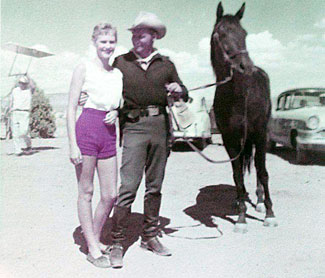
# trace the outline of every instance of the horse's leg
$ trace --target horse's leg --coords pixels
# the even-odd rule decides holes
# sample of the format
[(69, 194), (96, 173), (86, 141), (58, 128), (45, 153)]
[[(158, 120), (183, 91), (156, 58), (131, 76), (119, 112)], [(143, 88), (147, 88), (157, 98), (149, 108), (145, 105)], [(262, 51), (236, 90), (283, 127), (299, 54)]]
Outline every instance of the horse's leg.
[[(241, 155), (239, 158), (233, 161), (232, 160), (233, 178), (236, 186), (237, 194), (237, 198), (239, 213), (238, 220), (237, 220), (235, 225), (234, 232), (242, 233), (246, 233), (247, 231), (246, 214), (247, 208), (245, 204), (246, 196), (246, 190), (244, 184), (243, 163), (243, 159)], [(233, 158), (239, 154), (241, 148), (239, 143), (236, 147), (231, 146), (231, 147), (225, 141), (225, 145), (230, 158)]]
[[(264, 191), (263, 186), (259, 178), (257, 176), (257, 190), (256, 188), (257, 201), (256, 208), (255, 208), (257, 212), (264, 213), (266, 212), (264, 202)], [(256, 164), (256, 161), (255, 162)]]
[[(264, 203), (266, 210), (266, 215), (264, 223), (264, 226), (277, 226), (277, 223), (275, 219), (275, 216), (272, 209), (272, 202), (270, 196), (269, 188), (268, 183), (269, 178), (265, 163), (266, 153), (266, 141), (262, 139), (262, 143), (258, 143), (255, 145), (256, 149), (255, 156), (255, 164), (257, 176), (258, 183), (258, 188), (260, 184), (262, 184), (264, 190), (265, 198)], [(259, 187), (258, 189), (257, 187), (257, 192), (259, 189)], [(260, 192), (256, 194), (261, 194)], [(258, 196), (259, 199), (259, 195)]]

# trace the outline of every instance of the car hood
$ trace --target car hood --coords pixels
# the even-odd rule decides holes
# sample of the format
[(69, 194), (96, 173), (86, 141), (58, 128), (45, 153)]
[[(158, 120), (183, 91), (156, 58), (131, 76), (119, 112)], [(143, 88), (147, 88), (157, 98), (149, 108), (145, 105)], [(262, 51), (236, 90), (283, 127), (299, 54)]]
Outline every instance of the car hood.
[[(324, 127), (325, 125), (325, 106), (315, 106), (311, 107), (307, 107), (295, 109), (287, 111), (283, 111), (279, 113), (280, 117), (289, 118), (293, 119), (306, 121), (312, 116), (316, 116), (319, 118), (320, 122), (320, 126)], [(278, 114), (276, 111), (274, 115)]]

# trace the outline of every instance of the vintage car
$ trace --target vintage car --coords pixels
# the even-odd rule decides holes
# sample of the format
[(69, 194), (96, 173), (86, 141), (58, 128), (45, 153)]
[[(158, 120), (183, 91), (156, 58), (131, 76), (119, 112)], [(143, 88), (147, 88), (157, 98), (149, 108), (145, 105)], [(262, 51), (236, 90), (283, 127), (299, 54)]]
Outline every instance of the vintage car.
[(318, 152), (325, 156), (325, 88), (304, 88), (285, 91), (278, 96), (275, 111), (273, 111), (268, 127), (268, 142), (270, 149), (274, 148), (277, 143), (296, 149), (296, 162), (298, 163), (305, 162), (308, 158), (308, 152), (313, 151)]
[(174, 116), (172, 120), (173, 124), (173, 134), (175, 139), (175, 143), (185, 141), (184, 139), (189, 140), (195, 144), (199, 149), (204, 149), (205, 146), (212, 141), (211, 138), (211, 125), (210, 121), (209, 110), (207, 106), (206, 101), (204, 97), (200, 98), (197, 98), (189, 102), (184, 105), (181, 103), (177, 104), (176, 102), (173, 107), (173, 114)]

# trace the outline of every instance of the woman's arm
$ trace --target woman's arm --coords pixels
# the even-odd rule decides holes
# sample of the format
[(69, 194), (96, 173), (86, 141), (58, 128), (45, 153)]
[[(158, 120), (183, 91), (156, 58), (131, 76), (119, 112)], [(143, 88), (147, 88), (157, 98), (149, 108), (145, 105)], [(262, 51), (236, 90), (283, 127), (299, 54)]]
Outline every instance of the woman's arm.
[(69, 142), (70, 152), (70, 159), (73, 164), (77, 164), (81, 163), (81, 154), (79, 149), (77, 145), (75, 128), (76, 124), (76, 115), (78, 104), (78, 102), (83, 84), (84, 84), (85, 76), (86, 69), (84, 64), (81, 64), (74, 70), (70, 86), (68, 103), (67, 112), (67, 130)]

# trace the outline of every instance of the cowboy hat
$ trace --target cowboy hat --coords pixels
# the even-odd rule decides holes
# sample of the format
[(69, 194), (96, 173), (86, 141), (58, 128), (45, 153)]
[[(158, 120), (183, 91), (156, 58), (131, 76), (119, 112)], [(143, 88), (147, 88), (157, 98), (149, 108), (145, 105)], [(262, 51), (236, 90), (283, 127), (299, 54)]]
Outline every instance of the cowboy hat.
[(134, 23), (131, 28), (127, 29), (131, 31), (132, 31), (136, 29), (147, 28), (153, 29), (157, 34), (157, 39), (160, 39), (165, 36), (166, 32), (166, 27), (159, 19), (155, 14), (141, 11), (139, 14), (136, 18)]
[(24, 83), (25, 84), (29, 83), (29, 81), (27, 77), (25, 76), (23, 76), (19, 78), (18, 82), (20, 83)]

